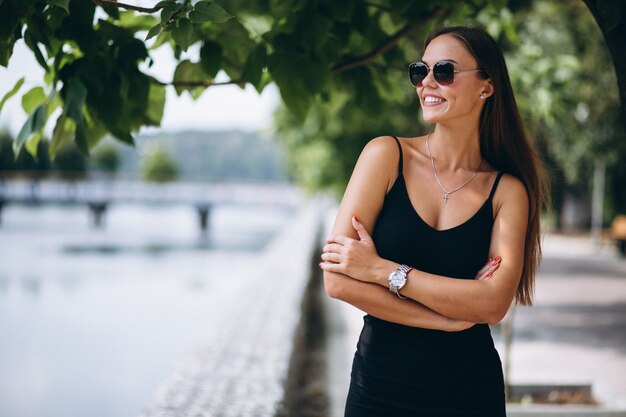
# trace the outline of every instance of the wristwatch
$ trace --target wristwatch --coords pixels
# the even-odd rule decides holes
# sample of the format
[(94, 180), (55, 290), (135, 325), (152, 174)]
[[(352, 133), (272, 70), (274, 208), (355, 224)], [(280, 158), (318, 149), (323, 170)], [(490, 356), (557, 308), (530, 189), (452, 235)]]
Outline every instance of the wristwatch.
[(398, 268), (390, 273), (388, 278), (389, 286), (389, 291), (395, 294), (402, 299), (406, 299), (406, 296), (401, 295), (399, 291), (403, 288), (407, 281), (408, 274), (412, 268), (407, 265), (403, 264)]

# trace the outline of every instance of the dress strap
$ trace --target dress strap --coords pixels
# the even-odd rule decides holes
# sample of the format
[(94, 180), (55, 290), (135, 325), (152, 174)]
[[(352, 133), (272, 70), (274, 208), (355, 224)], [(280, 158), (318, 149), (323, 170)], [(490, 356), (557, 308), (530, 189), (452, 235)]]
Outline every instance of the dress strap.
[(501, 178), (504, 173), (503, 172), (499, 172), (495, 180), (493, 185), (488, 199), (491, 200), (493, 197), (497, 188), (499, 182)]
[(399, 175), (401, 175), (403, 170), (403, 158), (402, 147), (399, 140), (396, 136), (392, 136), (396, 141), (398, 145), (399, 150), (399, 154), (398, 171)]

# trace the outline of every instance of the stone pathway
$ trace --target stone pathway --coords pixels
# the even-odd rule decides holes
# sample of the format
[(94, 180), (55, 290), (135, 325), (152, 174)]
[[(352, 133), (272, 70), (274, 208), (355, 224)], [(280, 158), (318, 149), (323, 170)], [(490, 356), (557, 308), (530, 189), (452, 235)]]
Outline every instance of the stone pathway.
[(317, 238), (320, 222), (320, 202), (312, 201), (298, 213), (293, 221), (289, 222), (272, 242), (264, 255), (262, 264), (251, 266), (233, 265), (232, 275), (223, 279), (237, 280), (240, 273), (253, 273), (257, 275), (242, 288), (235, 299), (225, 299), (220, 324), (207, 330), (204, 340), (192, 355), (182, 361), (173, 377), (161, 387), (154, 402), (145, 409), (142, 417), (273, 417), (281, 407), (285, 391), (284, 383), (286, 379), (300, 317), (302, 297), (310, 276), (312, 253), (317, 250)]

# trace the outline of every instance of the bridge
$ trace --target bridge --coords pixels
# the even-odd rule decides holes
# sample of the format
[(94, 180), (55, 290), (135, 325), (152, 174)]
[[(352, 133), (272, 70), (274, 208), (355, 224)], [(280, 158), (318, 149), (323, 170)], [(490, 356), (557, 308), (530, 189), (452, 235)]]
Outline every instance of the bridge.
[(294, 207), (301, 201), (302, 193), (296, 186), (284, 183), (240, 183), (230, 182), (214, 183), (197, 181), (193, 182), (152, 183), (135, 180), (113, 180), (96, 178), (77, 181), (15, 179), (0, 181), (0, 225), (3, 207), (12, 204), (42, 205), (47, 204), (73, 204), (84, 205), (90, 210), (92, 223), (95, 227), (102, 227), (105, 214), (110, 205), (118, 203), (128, 203), (142, 205), (188, 204), (194, 206), (198, 214), (199, 226), (203, 231), (208, 229), (211, 207), (222, 204), (242, 204), (265, 205)]

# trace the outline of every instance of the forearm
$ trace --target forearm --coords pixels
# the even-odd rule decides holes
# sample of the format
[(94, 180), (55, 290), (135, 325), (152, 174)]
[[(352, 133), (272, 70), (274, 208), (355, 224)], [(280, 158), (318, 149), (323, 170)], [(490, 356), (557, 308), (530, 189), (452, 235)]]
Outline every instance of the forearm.
[(501, 319), (502, 304), (498, 299), (498, 295), (492, 291), (492, 282), (451, 278), (427, 273), (419, 270), (414, 270), (409, 273), (407, 283), (402, 291), (403, 295), (420, 302), (440, 313), (459, 320), (468, 320), (478, 323), (498, 323)]
[(464, 321), (450, 319), (417, 302), (409, 299), (403, 300), (377, 284), (362, 282), (337, 273), (329, 272), (324, 272), (324, 281), (327, 292), (332, 297), (342, 300), (371, 315), (380, 319), (408, 326), (429, 329), (448, 331), (458, 331), (470, 327), (470, 324)]
[[(486, 281), (459, 279), (432, 274), (414, 269), (408, 275), (406, 283), (401, 291), (402, 295), (419, 303), (446, 317), (453, 319), (481, 323), (498, 323), (509, 308), (511, 300), (505, 296), (506, 292), (502, 290), (502, 285), (493, 280)], [(382, 259), (374, 270), (376, 277), (374, 282), (382, 288), (387, 285), (387, 274), (400, 266), (397, 263)], [(501, 274), (506, 274), (506, 270), (497, 272)]]

